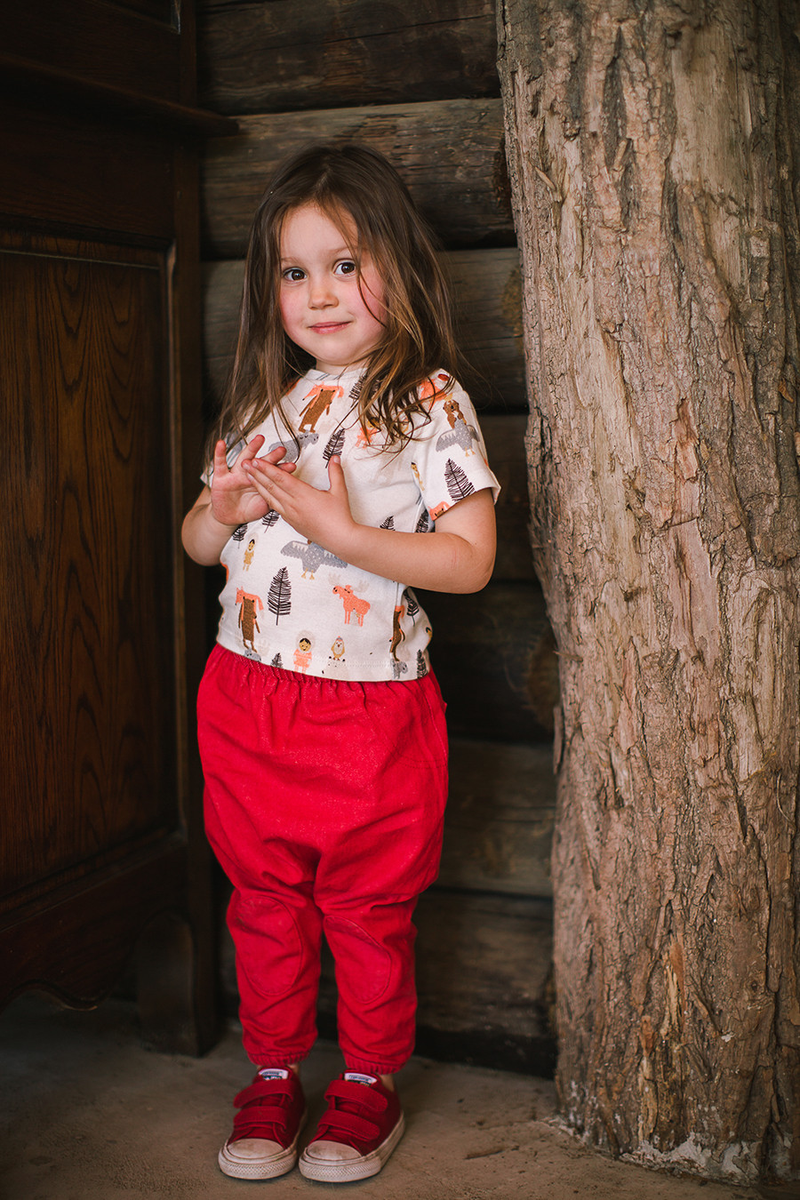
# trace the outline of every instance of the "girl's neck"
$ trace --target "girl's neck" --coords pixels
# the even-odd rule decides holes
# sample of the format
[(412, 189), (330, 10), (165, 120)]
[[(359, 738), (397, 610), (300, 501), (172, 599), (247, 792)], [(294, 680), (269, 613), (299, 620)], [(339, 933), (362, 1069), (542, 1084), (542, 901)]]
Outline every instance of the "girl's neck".
[(337, 380), (351, 374), (361, 374), (365, 369), (365, 364), (353, 364), (335, 370), (326, 369), (316, 366), (312, 369), (316, 374)]

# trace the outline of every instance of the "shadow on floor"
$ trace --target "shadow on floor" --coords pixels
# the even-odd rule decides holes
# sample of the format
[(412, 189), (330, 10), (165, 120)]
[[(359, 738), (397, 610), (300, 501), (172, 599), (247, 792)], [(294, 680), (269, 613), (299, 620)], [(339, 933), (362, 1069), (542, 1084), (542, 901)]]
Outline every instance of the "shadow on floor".
[[(232, 1200), (258, 1195), (273, 1200), (338, 1192), (388, 1200), (598, 1200), (756, 1200), (757, 1192), (687, 1178), (660, 1175), (598, 1155), (548, 1123), (554, 1111), (553, 1084), (528, 1076), (413, 1058), (397, 1080), (408, 1122), (405, 1137), (380, 1176), (356, 1184), (334, 1185), (309, 1182), (296, 1171), (277, 1180), (258, 1183), (227, 1179), (216, 1169), (217, 1150), (228, 1134), (234, 1095), (253, 1075), (233, 1024), (215, 1049), (202, 1059), (158, 1054), (142, 1049), (133, 1004), (111, 999), (93, 1012), (64, 1011), (42, 996), (30, 994), (17, 999), (0, 1017), (0, 1066), (3, 1083), (0, 1098), (0, 1199), (5, 1200)], [(304, 1068), (303, 1079), (311, 1110), (307, 1136), (311, 1137), (326, 1085), (343, 1067), (335, 1045), (320, 1042)]]

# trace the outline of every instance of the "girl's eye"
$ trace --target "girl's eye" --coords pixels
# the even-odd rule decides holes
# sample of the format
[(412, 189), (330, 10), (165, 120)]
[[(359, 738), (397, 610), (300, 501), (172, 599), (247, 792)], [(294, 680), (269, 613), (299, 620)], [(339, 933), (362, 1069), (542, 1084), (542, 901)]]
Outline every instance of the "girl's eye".
[(345, 260), (336, 264), (335, 273), (346, 276), (357, 274), (357, 264), (350, 260)]
[(291, 282), (297, 282), (301, 280), (305, 277), (304, 272), (299, 268), (289, 268), (283, 271), (283, 278)]

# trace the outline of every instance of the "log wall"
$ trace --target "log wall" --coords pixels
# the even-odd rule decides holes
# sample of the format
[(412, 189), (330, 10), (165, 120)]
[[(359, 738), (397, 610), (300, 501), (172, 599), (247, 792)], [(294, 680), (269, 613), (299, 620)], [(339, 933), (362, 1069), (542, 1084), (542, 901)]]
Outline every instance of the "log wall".
[[(524, 438), (526, 406), (521, 334), (521, 289), (504, 152), (502, 110), (496, 73), (494, 0), (412, 0), (401, 8), (336, 0), (305, 7), (294, 0), (221, 4), (204, 0), (199, 21), (202, 99), (206, 106), (238, 118), (240, 135), (209, 142), (203, 169), (205, 264), (205, 365), (207, 393), (213, 403), (224, 386), (233, 348), (249, 222), (268, 176), (278, 159), (304, 142), (329, 138), (356, 139), (385, 153), (397, 166), (442, 241), (456, 296), (461, 343), (474, 370), (466, 384), (477, 402), (493, 468), (504, 487), (498, 507), (499, 548), (493, 580), (478, 596), (423, 595), (435, 630), (433, 660), (447, 701), (452, 748), (451, 787), (441, 879), (420, 902), (418, 913), (419, 1048), (429, 1055), (551, 1072), (555, 1048), (549, 1021), (551, 962), (550, 852), (554, 807), (551, 743), (553, 709), (558, 697), (556, 660), (541, 593), (532, 568)], [(323, 972), (320, 1029), (333, 1033), (335, 989), (329, 963)], [(225, 935), (225, 991), (235, 1004), (232, 951)], [(467, 679), (464, 647), (478, 665)]]

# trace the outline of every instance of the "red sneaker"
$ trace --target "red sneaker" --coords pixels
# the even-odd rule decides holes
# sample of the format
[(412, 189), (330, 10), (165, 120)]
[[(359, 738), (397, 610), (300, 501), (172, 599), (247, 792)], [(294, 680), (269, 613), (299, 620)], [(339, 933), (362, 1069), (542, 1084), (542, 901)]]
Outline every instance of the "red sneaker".
[(226, 1175), (247, 1179), (265, 1179), (283, 1175), (293, 1168), (297, 1160), (297, 1140), (306, 1116), (302, 1089), (297, 1075), (289, 1069), (263, 1068), (250, 1085), (237, 1094), (233, 1104), (242, 1111), (235, 1115), (233, 1133), (218, 1154), (219, 1167)]
[(379, 1172), (404, 1133), (404, 1119), (397, 1094), (386, 1088), (376, 1076), (347, 1071), (330, 1085), (325, 1095), (329, 1107), (321, 1119), (315, 1136), (300, 1157), (300, 1171), (307, 1178), (329, 1182), (345, 1182), (366, 1178)]

